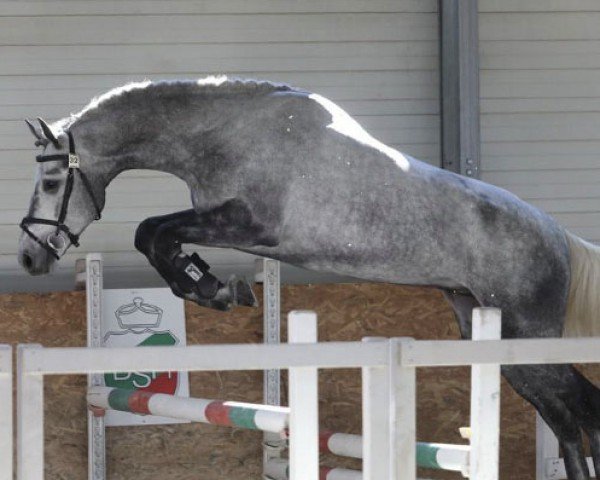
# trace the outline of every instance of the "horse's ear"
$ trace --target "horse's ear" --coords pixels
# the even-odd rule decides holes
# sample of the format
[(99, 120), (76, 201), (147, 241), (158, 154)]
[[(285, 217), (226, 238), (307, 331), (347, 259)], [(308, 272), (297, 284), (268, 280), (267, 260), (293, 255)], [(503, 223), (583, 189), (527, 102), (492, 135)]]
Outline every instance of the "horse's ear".
[(36, 126), (34, 123), (27, 119), (25, 121), (33, 135), (36, 137), (35, 146), (46, 146), (50, 141), (46, 138), (45, 138), (43, 133), (39, 126)]
[(55, 147), (59, 148), (60, 145), (56, 137), (47, 123), (42, 119), (38, 117), (38, 121), (45, 137), (51, 142), (53, 143)]
[(25, 121), (31, 132), (36, 138), (36, 139), (40, 140), (44, 139), (42, 131), (37, 128), (36, 127), (30, 120), (26, 119), (25, 120)]

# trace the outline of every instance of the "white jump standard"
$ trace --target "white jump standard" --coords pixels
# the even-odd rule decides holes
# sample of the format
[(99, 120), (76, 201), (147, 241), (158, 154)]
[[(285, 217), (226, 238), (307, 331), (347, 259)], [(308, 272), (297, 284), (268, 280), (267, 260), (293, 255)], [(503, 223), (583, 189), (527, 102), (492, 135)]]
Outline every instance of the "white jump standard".
[(13, 480), (13, 383), (12, 378), (13, 374), (12, 361), (12, 347), (9, 345), (0, 344), (0, 480)]

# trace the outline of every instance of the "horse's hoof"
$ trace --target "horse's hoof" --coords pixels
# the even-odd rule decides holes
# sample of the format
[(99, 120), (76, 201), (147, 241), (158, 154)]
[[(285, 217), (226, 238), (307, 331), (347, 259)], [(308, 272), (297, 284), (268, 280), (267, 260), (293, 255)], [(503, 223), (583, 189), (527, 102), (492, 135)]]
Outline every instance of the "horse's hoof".
[(251, 286), (245, 278), (236, 280), (234, 287), (234, 295), (235, 303), (240, 306), (257, 307), (258, 303), (257, 299), (251, 287)]
[(240, 278), (235, 275), (231, 275), (226, 284), (219, 288), (213, 298), (207, 298), (200, 295), (198, 291), (192, 292), (184, 292), (176, 283), (170, 284), (174, 294), (183, 298), (193, 301), (199, 305), (219, 311), (229, 311), (235, 306), (247, 306), (254, 307), (258, 306), (258, 302), (250, 285), (245, 278)]
[(211, 308), (218, 311), (229, 311), (233, 308), (233, 304), (231, 302), (215, 300), (210, 300), (208, 304), (209, 308)]
[(222, 311), (228, 311), (232, 309), (235, 304), (236, 306), (235, 297), (235, 290), (234, 285), (231, 280), (233, 279), (230, 277), (226, 284), (219, 288), (216, 294), (213, 298), (209, 300), (209, 304), (211, 308)]
[(222, 292), (226, 294), (218, 295), (212, 299), (207, 299), (200, 296), (196, 292), (186, 293), (182, 292), (177, 288), (172, 288), (172, 290), (175, 295), (186, 300), (191, 301), (200, 306), (214, 310), (221, 311), (228, 311), (232, 309), (233, 305), (230, 299), (228, 292)]

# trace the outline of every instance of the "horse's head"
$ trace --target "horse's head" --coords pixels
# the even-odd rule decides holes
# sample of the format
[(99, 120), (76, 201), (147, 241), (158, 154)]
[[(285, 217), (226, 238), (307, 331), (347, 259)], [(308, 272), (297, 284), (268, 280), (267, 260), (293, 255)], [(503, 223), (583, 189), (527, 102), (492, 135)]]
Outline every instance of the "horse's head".
[(36, 157), (38, 165), (34, 189), (28, 213), (21, 223), (22, 233), (19, 246), (19, 262), (31, 274), (43, 274), (48, 272), (52, 263), (63, 255), (70, 245), (78, 246), (79, 234), (94, 220), (100, 218), (101, 206), (97, 200), (102, 200), (99, 189), (94, 187), (95, 179), (91, 172), (89, 159), (80, 159), (80, 151), (76, 151), (75, 140), (71, 132), (54, 132), (43, 120), (39, 119), (37, 123), (26, 121), (36, 140), (35, 145), (43, 147), (43, 153)]

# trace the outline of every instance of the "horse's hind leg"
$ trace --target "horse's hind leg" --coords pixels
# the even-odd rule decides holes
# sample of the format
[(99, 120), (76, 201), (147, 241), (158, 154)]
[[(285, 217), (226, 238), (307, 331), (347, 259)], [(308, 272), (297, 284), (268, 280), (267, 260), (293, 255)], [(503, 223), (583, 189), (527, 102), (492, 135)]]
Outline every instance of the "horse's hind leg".
[[(562, 448), (568, 477), (572, 480), (589, 478), (589, 472), (582, 445), (581, 429), (590, 437), (595, 466), (599, 466), (598, 435), (600, 428), (600, 391), (570, 364), (559, 365), (514, 365), (502, 367), (502, 373), (516, 391), (534, 405), (556, 435)], [(539, 336), (559, 337), (562, 329), (562, 308), (549, 297), (544, 303), (529, 308), (522, 304), (516, 309), (506, 306), (503, 310), (503, 338), (523, 338)], [(518, 302), (513, 303), (518, 306)]]
[(596, 478), (600, 478), (600, 390), (579, 372), (575, 369), (575, 374), (578, 378), (581, 393), (578, 399), (578, 404), (579, 408), (578, 415), (579, 423), (581, 427), (585, 432), (589, 440)]
[(582, 445), (581, 424), (581, 410), (583, 405), (580, 401), (582, 387), (581, 378), (585, 381), (571, 365), (513, 365), (502, 367), (502, 373), (516, 391), (533, 405), (558, 438), (563, 454), (568, 478), (572, 480), (589, 479), (589, 473)]
[(242, 203), (236, 200), (230, 200), (215, 209), (201, 213), (191, 210), (163, 216), (150, 218), (141, 223), (136, 233), (136, 248), (146, 255), (150, 262), (169, 284), (175, 294), (204, 306), (221, 310), (225, 310), (234, 305), (256, 306), (257, 301), (247, 281), (234, 275), (224, 284), (208, 272), (208, 265), (197, 255), (190, 257), (182, 253), (181, 243), (193, 243), (208, 246), (245, 246), (258, 244), (263, 240), (260, 235), (263, 230), (253, 222), (248, 210)]
[[(533, 405), (555, 433), (563, 450), (567, 472), (570, 480), (590, 478), (582, 446), (581, 426), (589, 437), (593, 455), (595, 470), (600, 471), (599, 461), (600, 457), (600, 391), (570, 365), (517, 365), (502, 367), (502, 373), (516, 391)], [(472, 309), (481, 305), (475, 297), (466, 292), (444, 291), (445, 297), (452, 305), (458, 320), (463, 338), (471, 338), (471, 317)], [(503, 309), (503, 321), (503, 331), (510, 330), (513, 337), (526, 335), (519, 335), (514, 331), (515, 317), (508, 309)]]
[(580, 386), (580, 395), (576, 398), (576, 405), (569, 408), (575, 409), (581, 427), (585, 432), (589, 440), (590, 447), (596, 478), (600, 478), (600, 390), (589, 381), (578, 371), (573, 369), (578, 382)]
[(592, 456), (594, 467), (596, 474), (596, 478), (600, 477), (600, 460), (600, 428), (593, 428), (595, 429), (586, 432), (589, 439)]

